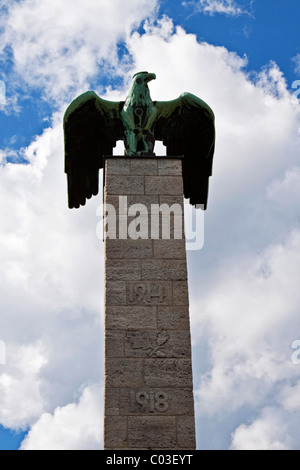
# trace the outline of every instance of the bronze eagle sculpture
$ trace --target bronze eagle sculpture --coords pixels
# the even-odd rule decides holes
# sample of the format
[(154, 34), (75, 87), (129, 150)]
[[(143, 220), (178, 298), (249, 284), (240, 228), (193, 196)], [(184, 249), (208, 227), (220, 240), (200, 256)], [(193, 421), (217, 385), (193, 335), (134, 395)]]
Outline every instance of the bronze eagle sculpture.
[(102, 99), (94, 91), (89, 91), (76, 98), (68, 107), (64, 116), (65, 162), (68, 184), (68, 196), (69, 208), (78, 208), (99, 191), (99, 171), (103, 166), (103, 156), (111, 155), (117, 141), (123, 140), (125, 145), (125, 156), (147, 156), (155, 155), (153, 152), (156, 139), (163, 142), (167, 149), (167, 156), (182, 156), (184, 196), (193, 205), (199, 205), (206, 209), (207, 205), (209, 178), (212, 173), (212, 166), (215, 142), (215, 134), (214, 113), (206, 103), (191, 93), (182, 93), (178, 99), (170, 101), (152, 101), (147, 83), (156, 78), (154, 73), (140, 72), (134, 75), (132, 85), (125, 102), (114, 102)]

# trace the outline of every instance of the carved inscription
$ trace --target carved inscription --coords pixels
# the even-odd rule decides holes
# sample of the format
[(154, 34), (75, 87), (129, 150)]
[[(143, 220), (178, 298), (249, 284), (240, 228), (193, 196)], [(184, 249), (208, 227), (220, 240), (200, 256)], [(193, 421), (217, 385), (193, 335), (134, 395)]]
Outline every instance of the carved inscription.
[(146, 351), (148, 357), (166, 357), (166, 354), (163, 349), (163, 346), (169, 341), (170, 337), (168, 333), (164, 330), (163, 330), (157, 334), (154, 340), (151, 340), (148, 332), (133, 331), (127, 332), (126, 337), (127, 341), (129, 342), (130, 346), (133, 350), (141, 350)]
[(142, 412), (146, 413), (148, 412), (153, 413), (156, 411), (162, 413), (167, 411), (169, 407), (168, 402), (168, 396), (165, 392), (161, 391), (156, 392), (152, 391), (146, 392), (148, 391), (130, 391), (130, 408), (131, 412)]
[(136, 305), (142, 304), (145, 305), (167, 305), (171, 303), (172, 297), (172, 287), (170, 283), (148, 282), (128, 282), (127, 285), (127, 301), (129, 304)]

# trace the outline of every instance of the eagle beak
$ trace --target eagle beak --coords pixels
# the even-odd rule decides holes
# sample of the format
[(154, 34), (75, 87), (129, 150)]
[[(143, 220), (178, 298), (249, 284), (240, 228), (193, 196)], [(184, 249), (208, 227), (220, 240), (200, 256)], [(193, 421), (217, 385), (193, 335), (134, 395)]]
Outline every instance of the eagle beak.
[(146, 83), (147, 83), (151, 81), (151, 80), (155, 80), (156, 79), (156, 75), (153, 73), (149, 73), (146, 80), (145, 79)]

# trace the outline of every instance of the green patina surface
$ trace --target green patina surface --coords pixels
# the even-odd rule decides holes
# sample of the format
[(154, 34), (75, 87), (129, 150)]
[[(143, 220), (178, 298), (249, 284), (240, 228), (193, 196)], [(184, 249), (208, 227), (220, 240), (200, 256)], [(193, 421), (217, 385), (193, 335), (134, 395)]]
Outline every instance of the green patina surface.
[(215, 142), (215, 116), (210, 107), (201, 99), (190, 93), (183, 93), (176, 99), (169, 101), (152, 101), (147, 83), (157, 78), (155, 74), (144, 71), (134, 75), (131, 87), (125, 101), (115, 102), (103, 99), (92, 91), (84, 93), (74, 100), (67, 109), (64, 118), (65, 150), (65, 170), (68, 176), (69, 207), (78, 207), (85, 204), (86, 199), (98, 194), (98, 172), (103, 163), (103, 155), (112, 155), (117, 142), (123, 140), (125, 156), (154, 156), (155, 141), (162, 141), (166, 148), (168, 156), (183, 156), (184, 196), (194, 205), (202, 204), (205, 210), (207, 203), (209, 176), (211, 176)]
[(121, 117), (124, 127), (124, 133), (125, 155), (133, 156), (134, 155), (149, 155), (153, 154), (155, 139), (153, 128), (157, 114), (157, 110), (153, 104), (147, 83), (156, 78), (155, 74), (144, 72), (139, 72), (133, 78), (133, 82), (121, 113)]

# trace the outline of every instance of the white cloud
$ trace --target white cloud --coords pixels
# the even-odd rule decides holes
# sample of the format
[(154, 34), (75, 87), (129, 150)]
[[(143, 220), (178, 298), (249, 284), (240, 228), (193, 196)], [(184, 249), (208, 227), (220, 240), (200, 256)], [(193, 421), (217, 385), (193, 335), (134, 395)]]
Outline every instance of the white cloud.
[(21, 446), (21, 450), (101, 450), (102, 444), (102, 428), (101, 424), (103, 416), (100, 407), (101, 387), (94, 385), (84, 389), (78, 402), (69, 404), (63, 407), (56, 408), (53, 414), (48, 413), (42, 414), (38, 421), (32, 427)]
[(41, 344), (18, 346), (11, 346), (7, 348), (7, 352), (6, 363), (9, 363), (9, 367), (0, 366), (4, 372), (0, 374), (0, 394), (1, 398), (0, 421), (4, 427), (17, 429), (22, 428), (24, 429), (38, 418), (43, 410), (45, 403), (42, 387), (42, 368), (48, 362)]
[(283, 73), (278, 66), (274, 61), (270, 61), (270, 63), (263, 67), (260, 73), (256, 74), (257, 81), (256, 82), (257, 86), (262, 87), (265, 91), (272, 95), (276, 97), (280, 97), (289, 96), (289, 93), (287, 89), (287, 83)]
[[(233, 445), (239, 448), (248, 445), (255, 430), (255, 419), (261, 411), (262, 427), (269, 416), (263, 413), (268, 399), (279, 411), (274, 433), (268, 430), (265, 446), (296, 446), (291, 437), (293, 428), (288, 426), (292, 410), (298, 406), (292, 388), (299, 370), (292, 363), (290, 346), (298, 329), (300, 239), (298, 222), (300, 214), (298, 200), (299, 110), (287, 90), (285, 80), (276, 64), (269, 64), (253, 82), (245, 70), (247, 60), (222, 48), (198, 42), (196, 36), (187, 34), (182, 28), (173, 29), (172, 21), (164, 17), (155, 27), (147, 22), (145, 34), (135, 33), (129, 36), (127, 45), (132, 58), (121, 70), (129, 83), (132, 73), (145, 69), (157, 73), (157, 80), (150, 85), (152, 99), (172, 99), (189, 90), (209, 103), (216, 113), (217, 144), (205, 231), (205, 248), (188, 259), (194, 346), (194, 373), (201, 401), (199, 409), (209, 412), (212, 421), (222, 413), (227, 416), (245, 406), (249, 407), (248, 418), (252, 420), (252, 427), (241, 417), (230, 432), (234, 432)], [(1, 246), (0, 307), (5, 314), (0, 317), (1, 339), (20, 356), (24, 348), (29, 348), (39, 360), (31, 375), (35, 400), (27, 403), (26, 414), (19, 420), (19, 410), (6, 402), (7, 416), (1, 415), (2, 422), (17, 427), (35, 423), (22, 447), (37, 448), (57, 446), (56, 431), (65, 448), (95, 447), (100, 442), (92, 423), (92, 434), (83, 442), (84, 428), (102, 398), (89, 388), (78, 402), (74, 402), (74, 394), (86, 384), (101, 382), (102, 352), (102, 332), (103, 252), (101, 243), (96, 236), (96, 208), (102, 197), (94, 198), (80, 211), (67, 210), (66, 185), (63, 164), (62, 114), (56, 116), (52, 126), (36, 138), (24, 153), (30, 165), (7, 165), (0, 167)], [(25, 50), (25, 58), (16, 55), (16, 67), (20, 71), (28, 65), (33, 77), (46, 89), (58, 79), (58, 89), (73, 87), (77, 79), (81, 88), (94, 68), (87, 68), (84, 76), (65, 74), (53, 67), (63, 61), (48, 51), (41, 27), (34, 25), (45, 51), (45, 72), (39, 68), (44, 58), (37, 49), (30, 66), (29, 52)], [(8, 400), (10, 390), (26, 389), (26, 367), (17, 368), (10, 363), (9, 356), (2, 376), (2, 400)], [(10, 12), (11, 30), (23, 31), (20, 18), (25, 18), (30, 4), (27, 0)], [(105, 52), (95, 50), (95, 26), (87, 41), (94, 65)], [(206, 376), (201, 376), (203, 368), (200, 348), (204, 342), (210, 353)], [(46, 1), (41, 25), (52, 19), (50, 4)], [(24, 43), (31, 44), (33, 36), (24, 26)], [(81, 31), (76, 2), (73, 23)], [(285, 423), (289, 437), (282, 438), (279, 423)], [(11, 377), (16, 385), (12, 389), (5, 377)], [(226, 433), (218, 420), (218, 428), (214, 433)], [(70, 70), (78, 63), (70, 56)], [(15, 50), (21, 50), (19, 38), (14, 44)], [(112, 33), (111, 45), (117, 39)], [(54, 9), (63, 8), (54, 3)]]
[[(7, 344), (7, 364), (0, 370), (1, 392), (1, 408), (7, 410), (7, 416), (1, 415), (1, 423), (13, 428), (26, 427), (44, 411), (50, 411), (59, 404), (67, 403), (76, 390), (87, 380), (100, 380), (101, 370), (101, 321), (103, 313), (103, 293), (101, 288), (103, 276), (103, 263), (102, 242), (96, 237), (96, 208), (101, 200), (101, 195), (90, 202), (89, 208), (72, 212), (67, 209), (66, 178), (64, 174), (61, 115), (59, 123), (44, 131), (24, 152), (28, 165), (10, 164), (0, 167), (0, 200), (2, 205), (0, 227), (0, 260), (1, 264), (0, 279), (0, 308), (3, 313), (0, 320), (1, 339)], [(34, 346), (37, 341), (41, 342), (48, 361), (32, 375), (28, 375), (28, 367), (33, 359), (27, 353), (18, 369), (9, 353), (12, 349), (19, 358), (27, 348), (39, 357), (39, 352)], [(27, 400), (15, 399), (30, 382), (32, 387), (32, 400)], [(26, 404), (26, 413), (20, 413), (19, 405), (14, 405), (13, 401)]]
[(48, 98), (56, 99), (61, 96), (65, 96), (70, 87), (77, 91), (88, 86), (88, 80), (95, 76), (100, 66), (104, 73), (115, 72), (118, 63), (116, 43), (125, 38), (132, 28), (138, 26), (143, 19), (153, 15), (157, 5), (157, 0), (129, 0), (125, 2), (121, 0), (51, 0), (26, 0), (21, 2), (13, 1), (9, 6), (8, 13), (5, 17), (5, 29), (0, 41), (3, 51), (8, 47), (13, 54), (15, 71), (18, 77), (31, 87), (43, 87)]
[(293, 167), (295, 168), (288, 169), (282, 179), (278, 179), (272, 182), (270, 186), (267, 189), (267, 196), (270, 201), (276, 204), (276, 207), (281, 211), (285, 213), (285, 219), (295, 220), (298, 214), (298, 208), (295, 203), (300, 197), (300, 167)]
[(294, 450), (299, 449), (299, 428), (298, 424), (299, 420), (299, 415), (286, 414), (279, 409), (274, 407), (267, 407), (256, 420), (249, 425), (241, 425), (235, 432), (232, 437), (231, 450)]
[(284, 245), (274, 245), (255, 257), (241, 259), (237, 262), (224, 266), (219, 278), (203, 300), (192, 308), (201, 311), (201, 316), (195, 318), (193, 331), (197, 330), (208, 338), (213, 368), (202, 378), (198, 392), (198, 397), (203, 413), (215, 413), (229, 408), (233, 410), (247, 404), (255, 407), (263, 405), (268, 396), (279, 384), (293, 380), (297, 372), (291, 361), (292, 354), (291, 343), (294, 338), (294, 331), (298, 316), (299, 294), (296, 287), (300, 273), (300, 260), (299, 256), (300, 242), (300, 233), (296, 231)]
[[(75, 218), (74, 213), (67, 211), (66, 184), (66, 179), (63, 169), (63, 146), (61, 122), (53, 129), (49, 128), (30, 145), (24, 152), (24, 157), (29, 161), (29, 165), (8, 164), (1, 168), (0, 175), (1, 183), (0, 198), (6, 202), (1, 226), (3, 249), (1, 253), (1, 261), (3, 269), (1, 272), (2, 286), (7, 282), (19, 284), (19, 297), (24, 293), (34, 299), (38, 297), (43, 305), (43, 298), (47, 304), (51, 297), (53, 307), (62, 301), (62, 296), (69, 296), (64, 303), (70, 307), (81, 298), (85, 302), (88, 295), (89, 276), (79, 279), (83, 272), (79, 266), (84, 265), (84, 260), (87, 253), (83, 248), (79, 249), (80, 242), (78, 236), (78, 220), (82, 217), (82, 230), (88, 234), (88, 228), (84, 224), (84, 211)], [(91, 247), (96, 250), (102, 246), (97, 244), (94, 227), (90, 227)], [(74, 274), (70, 276), (77, 264), (78, 286), (74, 285)], [(95, 308), (94, 299), (91, 298), (89, 308)], [(71, 251), (67, 238), (72, 238), (73, 242)], [(58, 286), (64, 286), (63, 293), (58, 290)], [(43, 297), (40, 296), (41, 290), (45, 289)], [(91, 274), (92, 265), (87, 270)]]
[(1, 109), (5, 106), (6, 102), (6, 86), (4, 81), (2, 80), (0, 80), (0, 109)]
[(292, 58), (292, 62), (293, 61), (295, 65), (294, 66), (295, 73), (299, 73), (300, 75), (300, 53), (298, 54), (294, 57)]
[(243, 424), (238, 427), (232, 435), (231, 450), (299, 450), (300, 434), (299, 430), (300, 406), (299, 392), (300, 390), (300, 383), (299, 381), (294, 385), (288, 384), (283, 386), (277, 398), (277, 404), (263, 408), (258, 417), (249, 424)]
[(294, 385), (287, 385), (281, 390), (280, 399), (285, 410), (292, 412), (300, 412), (300, 381), (299, 381)]
[(185, 7), (186, 6), (192, 5), (196, 11), (213, 16), (213, 15), (218, 14), (224, 14), (230, 16), (234, 16), (236, 17), (249, 12), (242, 7), (234, 0), (197, 0), (195, 1), (186, 1), (182, 3)]

